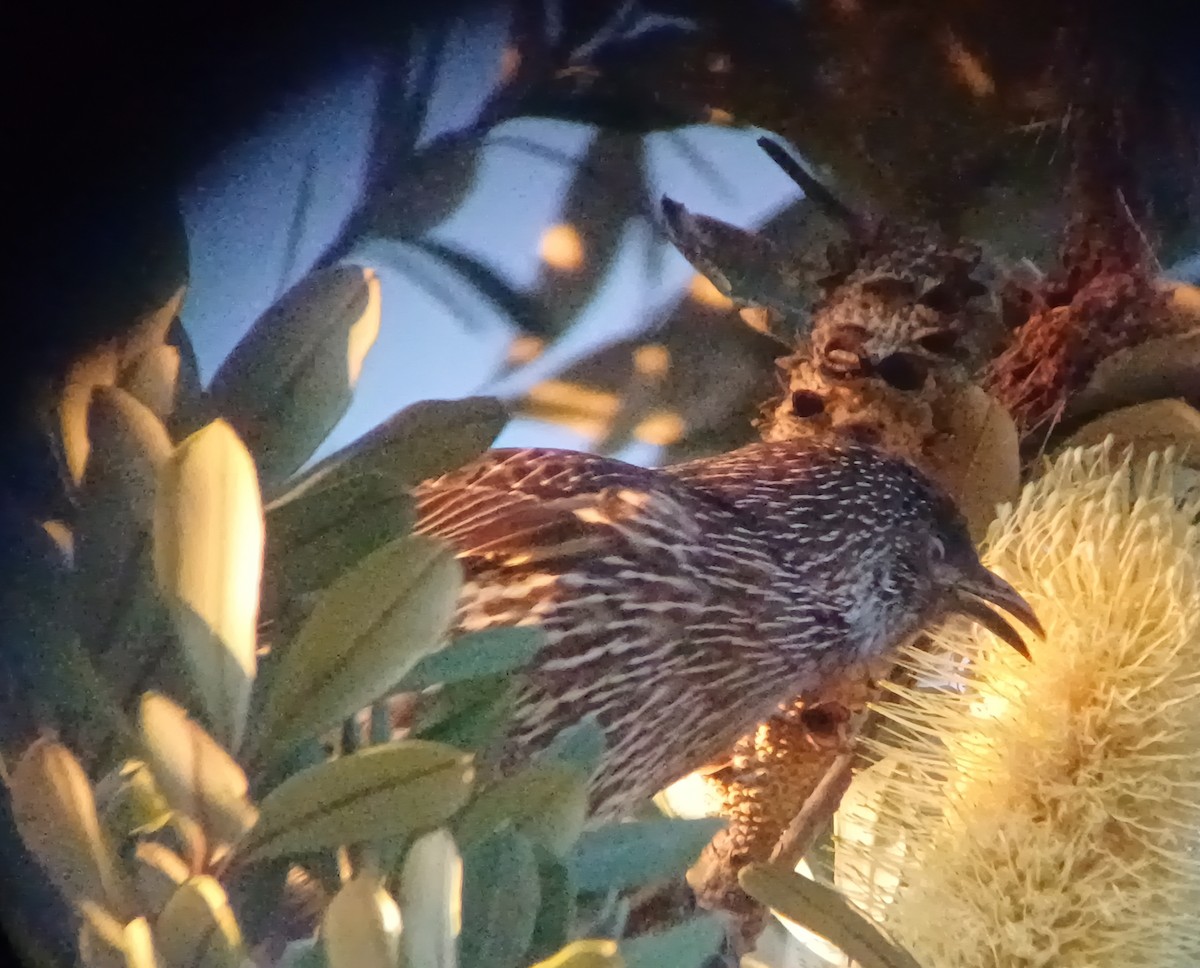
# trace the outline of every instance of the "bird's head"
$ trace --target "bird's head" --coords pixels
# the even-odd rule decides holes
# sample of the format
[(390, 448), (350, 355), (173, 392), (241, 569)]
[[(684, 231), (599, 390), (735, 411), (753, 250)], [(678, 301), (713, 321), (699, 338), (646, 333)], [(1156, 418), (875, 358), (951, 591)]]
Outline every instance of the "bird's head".
[[(832, 441), (818, 447), (809, 441), (758, 445), (764, 453), (794, 455), (791, 462), (782, 459), (775, 473), (791, 482), (783, 512), (788, 533), (794, 544), (797, 586), (815, 590), (823, 609), (835, 611), (855, 645), (855, 651), (863, 660), (884, 655), (921, 632), (957, 614), (982, 625), (1025, 656), (1030, 653), (1010, 617), (1040, 636), (1044, 633), (1032, 608), (1011, 585), (983, 566), (962, 514), (949, 496), (908, 462), (864, 444)], [(796, 600), (796, 614), (801, 622), (805, 601)]]

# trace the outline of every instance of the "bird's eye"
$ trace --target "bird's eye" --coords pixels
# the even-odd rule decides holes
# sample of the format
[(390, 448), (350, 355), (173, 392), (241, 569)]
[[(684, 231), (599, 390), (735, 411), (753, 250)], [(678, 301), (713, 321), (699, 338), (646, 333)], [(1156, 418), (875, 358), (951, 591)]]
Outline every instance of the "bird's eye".
[(803, 390), (792, 393), (791, 404), (793, 412), (798, 418), (812, 418), (818, 416), (824, 411), (825, 405), (821, 396), (813, 391)]

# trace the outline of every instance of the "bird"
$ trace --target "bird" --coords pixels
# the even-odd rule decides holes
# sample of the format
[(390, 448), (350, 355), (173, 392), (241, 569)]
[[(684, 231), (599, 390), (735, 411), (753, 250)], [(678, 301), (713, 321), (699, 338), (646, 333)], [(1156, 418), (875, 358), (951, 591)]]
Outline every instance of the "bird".
[(544, 629), (545, 643), (525, 669), (511, 720), (487, 758), (502, 773), (512, 772), (544, 750), (566, 729), (591, 716), (604, 733), (605, 749), (588, 787), (591, 822), (602, 823), (627, 817), (654, 794), (716, 759), (787, 700), (816, 695), (852, 668), (883, 661), (930, 626), (956, 614), (981, 624), (1028, 658), (1027, 648), (1011, 617), (1041, 637), (1037, 616), (1017, 590), (982, 564), (960, 513), (947, 493), (909, 462), (865, 441), (812, 437), (754, 443), (726, 453), (653, 469), (590, 453), (538, 448), (492, 450), (461, 468), (416, 486), (417, 531), (449, 542), (462, 566), (464, 582), (453, 621), (456, 634), (530, 624)]

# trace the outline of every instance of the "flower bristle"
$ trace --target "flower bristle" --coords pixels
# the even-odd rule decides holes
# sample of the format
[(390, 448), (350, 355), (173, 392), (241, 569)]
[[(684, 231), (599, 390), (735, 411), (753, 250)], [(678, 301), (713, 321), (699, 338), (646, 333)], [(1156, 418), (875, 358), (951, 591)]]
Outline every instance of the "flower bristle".
[(879, 708), (887, 721), (874, 742), (884, 780), (844, 803), (838, 844), (838, 885), (914, 954), (923, 968), (1173, 968), (1200, 963), (1200, 687), (1200, 531), (1194, 526), (1200, 502), (1182, 495), (1175, 481), (1176, 461), (1169, 451), (1135, 467), (1111, 443), (1071, 451), (1058, 458), (992, 526), (983, 560), (1028, 598), (1048, 633), (1028, 663), (985, 631), (963, 623), (944, 628), (931, 651), (910, 650), (904, 659), (917, 686), (897, 686)]

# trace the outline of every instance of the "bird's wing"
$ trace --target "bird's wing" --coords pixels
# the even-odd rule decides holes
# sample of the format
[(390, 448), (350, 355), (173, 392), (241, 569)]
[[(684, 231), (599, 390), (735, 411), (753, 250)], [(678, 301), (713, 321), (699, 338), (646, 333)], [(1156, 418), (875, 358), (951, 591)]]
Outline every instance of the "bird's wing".
[(689, 506), (695, 496), (668, 481), (665, 489), (653, 471), (594, 455), (545, 450), (495, 451), (463, 469), (422, 484), (416, 490), (419, 532), (441, 537), (457, 549), (461, 558), (483, 559), (495, 564), (563, 563), (579, 557), (618, 552), (632, 544), (640, 549), (639, 557), (663, 553), (675, 561), (704, 538)]

